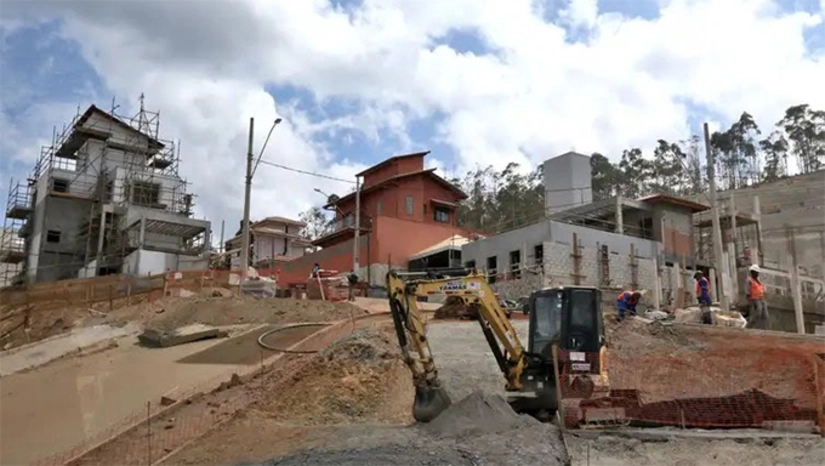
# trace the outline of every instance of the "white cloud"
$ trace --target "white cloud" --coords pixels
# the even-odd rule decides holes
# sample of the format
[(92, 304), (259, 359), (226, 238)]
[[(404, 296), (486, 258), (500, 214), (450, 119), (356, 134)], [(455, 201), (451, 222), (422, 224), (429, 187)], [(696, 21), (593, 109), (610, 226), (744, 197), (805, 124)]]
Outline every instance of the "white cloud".
[[(629, 146), (650, 146), (659, 138), (678, 140), (689, 136), (687, 101), (732, 120), (747, 109), (765, 126), (777, 121), (785, 107), (802, 102), (825, 109), (825, 57), (811, 57), (804, 48), (803, 30), (822, 25), (823, 14), (784, 14), (769, 0), (675, 0), (662, 3), (661, 17), (654, 20), (630, 19), (621, 15), (599, 15), (594, 0), (573, 0), (564, 4), (563, 21), (589, 29), (588, 43), (570, 43), (563, 27), (545, 22), (534, 0), (457, 0), (449, 2), (422, 2), (410, 0), (366, 0), (349, 11), (332, 7), (325, 1), (255, 1), (194, 3), (190, 2), (56, 2), (45, 14), (58, 14), (66, 20), (65, 35), (76, 42), (112, 92), (131, 99), (146, 91), (148, 106), (161, 109), (164, 134), (183, 139), (183, 172), (192, 182), (205, 213), (215, 221), (239, 218), (248, 117), (254, 116), (260, 145), (273, 118), (280, 115), (287, 121), (274, 131), (266, 158), (297, 168), (348, 178), (365, 165), (356, 160), (335, 161), (336, 148), (321, 144), (319, 135), (362, 133), (370, 141), (388, 144), (380, 135), (391, 134), (395, 148), (425, 150), (429, 141), (412, 141), (408, 135), (410, 121), (442, 115), (436, 138), (454, 148), (461, 167), (492, 164), (502, 167), (513, 160), (527, 166), (572, 148), (585, 153), (598, 151), (616, 156)], [(271, 214), (292, 215), (321, 200), (312, 188), (346, 193), (346, 185), (262, 166), (255, 178), (253, 217)], [(322, 104), (332, 97), (357, 102), (353, 113), (324, 120), (312, 119), (289, 102), (275, 102), (263, 88), (270, 83), (307, 88)], [(494, 52), (488, 54), (459, 53), (434, 41), (452, 29), (472, 32)], [(436, 152), (434, 166), (454, 166)]]

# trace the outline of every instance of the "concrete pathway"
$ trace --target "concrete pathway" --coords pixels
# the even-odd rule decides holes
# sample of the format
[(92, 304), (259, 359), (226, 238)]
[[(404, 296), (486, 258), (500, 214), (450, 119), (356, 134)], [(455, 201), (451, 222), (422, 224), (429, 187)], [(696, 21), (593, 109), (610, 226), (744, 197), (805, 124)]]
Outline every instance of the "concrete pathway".
[(136, 335), (140, 328), (135, 323), (120, 327), (113, 327), (106, 325), (101, 325), (76, 329), (67, 334), (54, 337), (46, 340), (16, 348), (0, 353), (0, 378), (28, 369), (38, 367), (66, 355), (115, 339), (129, 335)]

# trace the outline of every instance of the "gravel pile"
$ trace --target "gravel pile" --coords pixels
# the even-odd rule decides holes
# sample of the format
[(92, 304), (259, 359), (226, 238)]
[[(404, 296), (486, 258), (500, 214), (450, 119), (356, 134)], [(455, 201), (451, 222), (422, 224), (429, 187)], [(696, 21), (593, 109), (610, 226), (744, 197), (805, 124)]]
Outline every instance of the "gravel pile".
[[(363, 448), (353, 448), (352, 437), (342, 444), (336, 445), (332, 443), (325, 448), (313, 449), (270, 461), (264, 465), (295, 466), (301, 465), (382, 466), (391, 464), (420, 465), (490, 466), (499, 465), (529, 465), (540, 464), (550, 466), (570, 465), (570, 461), (555, 426), (541, 423), (532, 418), (516, 414), (502, 397), (476, 391), (466, 398), (453, 405), (431, 423), (398, 430), (395, 437), (383, 444), (371, 445), (368, 441)], [(363, 432), (358, 435), (366, 439), (370, 434)]]

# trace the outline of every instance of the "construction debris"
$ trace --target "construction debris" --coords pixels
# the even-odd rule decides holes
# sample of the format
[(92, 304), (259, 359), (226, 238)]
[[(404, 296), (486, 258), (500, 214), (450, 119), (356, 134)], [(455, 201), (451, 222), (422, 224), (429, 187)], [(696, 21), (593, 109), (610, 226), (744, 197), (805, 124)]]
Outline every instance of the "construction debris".
[(138, 335), (138, 339), (143, 345), (154, 347), (165, 347), (174, 346), (201, 340), (228, 336), (228, 332), (217, 328), (201, 324), (191, 324), (186, 326), (180, 327), (167, 331), (152, 329), (146, 329), (142, 334)]

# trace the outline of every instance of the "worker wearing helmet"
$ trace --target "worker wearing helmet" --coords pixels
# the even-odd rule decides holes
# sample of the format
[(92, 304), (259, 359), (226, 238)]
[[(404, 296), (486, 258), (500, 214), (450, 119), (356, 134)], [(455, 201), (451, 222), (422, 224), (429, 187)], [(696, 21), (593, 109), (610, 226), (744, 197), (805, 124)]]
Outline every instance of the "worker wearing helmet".
[(638, 291), (624, 291), (619, 295), (617, 300), (618, 316), (618, 320), (620, 321), (624, 320), (626, 313), (630, 313), (635, 316), (636, 314), (636, 307), (641, 297), (641, 293)]
[(768, 314), (765, 299), (765, 289), (764, 285), (759, 278), (760, 268), (755, 264), (750, 266), (749, 271), (749, 275), (745, 289), (745, 294), (750, 306), (750, 311), (748, 319), (748, 327), (758, 329), (768, 329)]
[(704, 275), (702, 271), (697, 271), (694, 276), (696, 283), (696, 295), (701, 311), (702, 324), (712, 324), (712, 317), (710, 309), (712, 302), (710, 295), (710, 285), (708, 279)]

